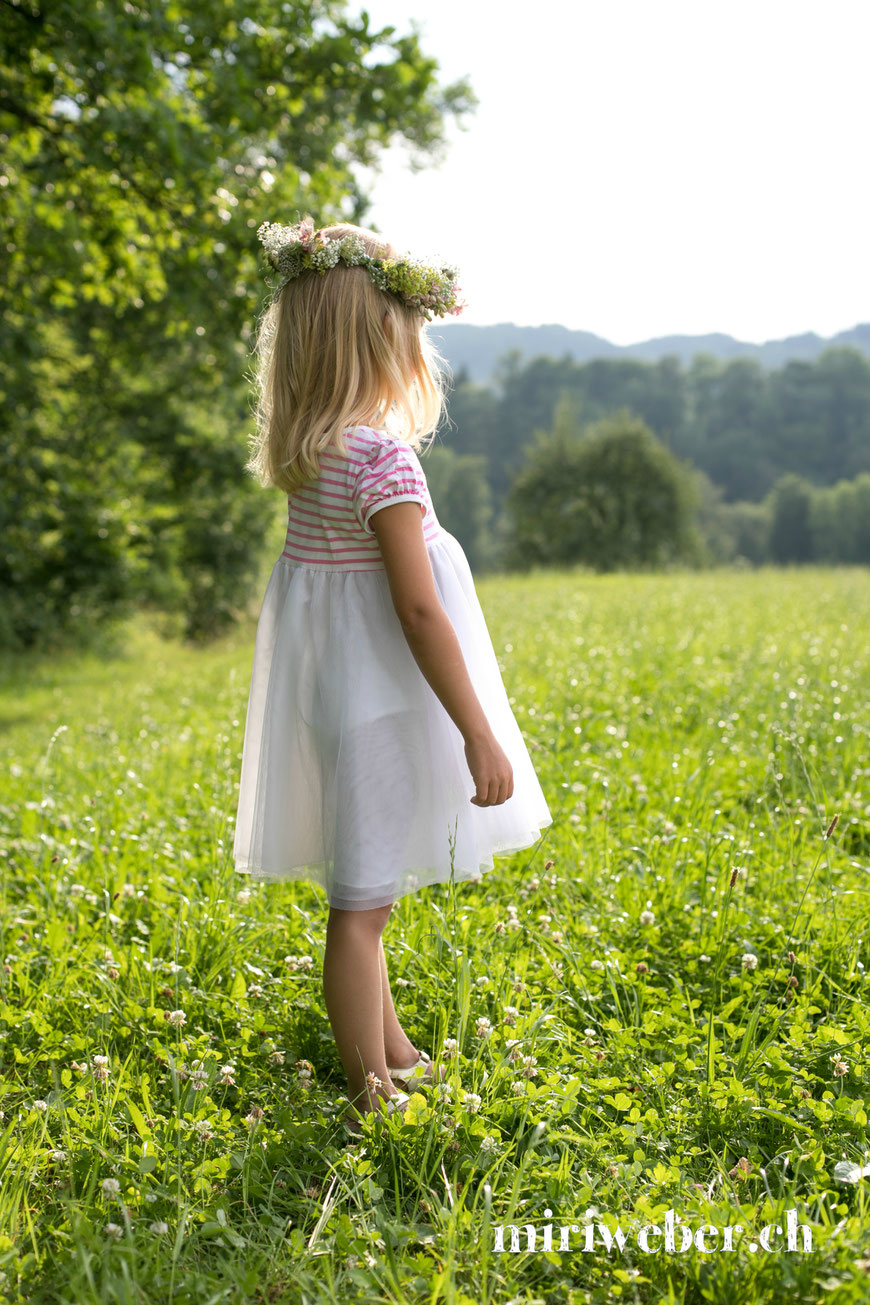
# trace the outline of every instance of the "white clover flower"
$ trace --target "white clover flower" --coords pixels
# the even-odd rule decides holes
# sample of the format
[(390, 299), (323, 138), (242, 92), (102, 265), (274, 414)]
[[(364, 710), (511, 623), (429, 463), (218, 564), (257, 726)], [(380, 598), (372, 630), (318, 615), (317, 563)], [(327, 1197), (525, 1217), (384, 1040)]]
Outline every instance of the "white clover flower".
[(457, 1039), (448, 1037), (444, 1039), (442, 1044), (444, 1052), (448, 1055), (454, 1055), (457, 1051), (458, 1047), (458, 1043)]
[(62, 1150), (55, 1150), (50, 1153), (52, 1161), (59, 1163), (65, 1161), (67, 1158), (67, 1153)]
[(161, 1236), (167, 1234), (169, 1230), (168, 1223), (161, 1221), (154, 1221), (149, 1226), (149, 1231), (155, 1235)]
[(503, 1016), (504, 1023), (512, 1027), (516, 1024), (516, 1021), (519, 1016), (519, 1009), (513, 1006), (509, 1005), (504, 1007)]
[(47, 1101), (39, 1099), (32, 1102), (32, 1108), (37, 1111), (44, 1112), (48, 1110)]
[(285, 957), (285, 962), (290, 969), (297, 970), (308, 971), (312, 969), (313, 965), (313, 959), (310, 955), (298, 956), (293, 956)]
[(110, 1177), (102, 1181), (101, 1188), (104, 1194), (109, 1195), (120, 1193), (120, 1184), (117, 1179)]
[(208, 1074), (206, 1070), (202, 1069), (197, 1069), (192, 1071), (190, 1076), (191, 1080), (191, 1084), (195, 1091), (202, 1090), (207, 1087)]
[(176, 1027), (180, 1027), (186, 1023), (186, 1015), (184, 1011), (180, 1009), (169, 1012), (168, 1022)]
[(490, 1037), (492, 1032), (492, 1026), (490, 1020), (484, 1016), (477, 1019), (475, 1025), (475, 1029), (477, 1037), (483, 1039)]
[(483, 1099), (477, 1094), (470, 1092), (464, 1092), (460, 1103), (471, 1113), (476, 1113), (479, 1109)]
[(640, 915), (639, 919), (641, 924), (648, 925), (655, 923), (655, 916), (653, 912), (649, 910), (644, 910)]
[(604, 970), (604, 964), (599, 958), (594, 958), (590, 963), (590, 968), (597, 970)]
[(511, 1090), (514, 1095), (519, 1096), (525, 1096), (527, 1093), (527, 1087), (525, 1082), (521, 1080), (517, 1080), (512, 1083)]
[(120, 1225), (113, 1223), (108, 1223), (105, 1227), (106, 1234), (116, 1240), (120, 1239), (123, 1231)]
[(225, 1085), (234, 1085), (235, 1081), (233, 1075), (236, 1073), (234, 1065), (223, 1065), (220, 1070), (220, 1082)]
[(498, 1149), (498, 1143), (497, 1139), (488, 1135), (481, 1140), (480, 1147), (480, 1151), (486, 1154), (490, 1154), (494, 1152)]
[(204, 1140), (208, 1140), (214, 1136), (211, 1121), (197, 1121), (194, 1127), (197, 1134)]
[(236, 899), (241, 905), (246, 905), (250, 902), (252, 895), (250, 889), (241, 889), (236, 894)]
[(475, 982), (477, 986), (483, 987), (489, 984), (490, 980), (488, 976), (484, 975), (481, 975), (476, 978)]
[(758, 957), (753, 953), (748, 952), (743, 954), (742, 959), (742, 966), (744, 970), (753, 971), (757, 968), (758, 962)]
[(699, 958), (700, 962), (706, 963), (710, 962), (712, 958), (706, 954), (701, 954)]
[(436, 1085), (436, 1089), (438, 1097), (443, 1100), (448, 1100), (453, 1094), (454, 1089), (452, 1084), (442, 1081)]

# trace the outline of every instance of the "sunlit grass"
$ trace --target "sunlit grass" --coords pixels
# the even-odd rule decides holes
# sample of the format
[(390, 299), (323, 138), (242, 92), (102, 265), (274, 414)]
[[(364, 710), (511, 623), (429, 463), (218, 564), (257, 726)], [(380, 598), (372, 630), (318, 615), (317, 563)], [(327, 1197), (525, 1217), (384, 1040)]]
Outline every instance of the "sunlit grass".
[[(252, 625), (205, 652), (162, 641), (141, 619), (124, 630), (124, 653), (7, 663), (0, 700), (3, 879), (0, 1296), (11, 1301), (523, 1301), (866, 1299), (866, 1183), (835, 1180), (837, 1162), (865, 1163), (867, 1118), (868, 740), (870, 575), (862, 569), (606, 577), (569, 573), (489, 578), (477, 584), (505, 680), (555, 820), (538, 847), (504, 860), (481, 883), (431, 888), (398, 902), (384, 936), (397, 1004), (412, 1040), (433, 1052), (456, 1039), (447, 1089), (348, 1149), (340, 1132), (342, 1076), (320, 989), (326, 903), (312, 884), (254, 886), (229, 861), (253, 642)], [(745, 1225), (732, 1253), (641, 1254), (635, 1238), (608, 1255), (597, 1233), (594, 1252), (494, 1254), (492, 1227), (507, 1224), (660, 1224), (670, 1208), (688, 1224)], [(813, 1231), (814, 1253), (751, 1253), (753, 1235), (794, 1207)]]

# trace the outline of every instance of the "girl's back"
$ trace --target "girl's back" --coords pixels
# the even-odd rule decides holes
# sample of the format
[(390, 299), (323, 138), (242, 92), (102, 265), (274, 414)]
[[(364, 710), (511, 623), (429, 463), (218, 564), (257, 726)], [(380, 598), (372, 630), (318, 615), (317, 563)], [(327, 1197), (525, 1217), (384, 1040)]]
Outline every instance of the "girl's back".
[(384, 570), (384, 564), (369, 519), (376, 505), (385, 502), (419, 501), (423, 510), (423, 532), (427, 544), (436, 541), (441, 533), (419, 460), (408, 444), (371, 428), (357, 427), (347, 432), (348, 457), (344, 458), (332, 451), (321, 454), (321, 476), (288, 496), (288, 530), (283, 556), (298, 565), (355, 570)]
[(443, 397), (422, 321), (459, 308), (454, 272), (400, 258), (374, 233), (344, 226), (316, 231), (308, 218), (296, 228), (264, 224), (260, 234), (279, 282), (258, 334), (260, 439), (249, 466), (289, 495), (286, 543), (272, 570), (258, 621), (244, 740), (234, 847), (236, 870), (264, 880), (309, 879), (323, 886), (329, 905), (324, 956), (324, 995), (352, 1099), (399, 1109), (409, 1099), (395, 1088), (436, 1081), (435, 1062), (414, 1047), (394, 1012), (380, 935), (395, 899), (433, 883), (477, 878), (502, 855), (534, 844), (552, 819), (509, 703), (464, 551), (437, 520), (415, 447), (439, 425)]

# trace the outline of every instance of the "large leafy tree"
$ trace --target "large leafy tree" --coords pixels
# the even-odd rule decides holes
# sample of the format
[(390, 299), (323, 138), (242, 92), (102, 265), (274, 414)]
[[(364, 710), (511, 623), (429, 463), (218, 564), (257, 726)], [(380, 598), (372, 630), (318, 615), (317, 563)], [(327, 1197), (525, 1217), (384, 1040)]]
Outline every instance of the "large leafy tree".
[(653, 567), (677, 561), (696, 561), (702, 557), (702, 544), (693, 519), (699, 498), (693, 470), (674, 457), (641, 419), (625, 408), (581, 430), (573, 426), (566, 406), (557, 411), (553, 432), (540, 432), (510, 490), (507, 503), (514, 525), (509, 563), (515, 566), (584, 564), (598, 571)]
[(0, 604), (7, 608), (0, 639), (26, 645), (144, 597), (183, 608), (189, 634), (213, 634), (234, 617), (244, 598), (271, 515), (242, 469), (250, 426), (249, 347), (263, 295), (255, 231), (263, 220), (291, 220), (309, 210), (319, 222), (364, 219), (368, 201), (359, 183), (360, 165), (374, 165), (382, 148), (398, 138), (408, 142), (411, 165), (440, 150), (446, 116), (463, 114), (473, 103), (467, 84), (439, 85), (436, 62), (421, 51), (417, 36), (370, 28), (368, 17), (331, 0), (149, 0), (0, 0), (0, 248), (0, 347), (3, 351), (0, 525), (9, 546), (0, 562)]

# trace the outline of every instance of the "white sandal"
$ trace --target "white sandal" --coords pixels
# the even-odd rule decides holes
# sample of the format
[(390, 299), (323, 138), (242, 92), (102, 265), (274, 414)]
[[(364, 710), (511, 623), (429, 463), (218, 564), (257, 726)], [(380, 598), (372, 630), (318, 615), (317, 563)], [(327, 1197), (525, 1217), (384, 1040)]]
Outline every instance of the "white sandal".
[[(388, 1116), (397, 1111), (403, 1111), (410, 1099), (409, 1094), (402, 1092), (398, 1092), (385, 1099), (381, 1098), (385, 1106), (385, 1111), (381, 1111)], [(362, 1123), (358, 1120), (352, 1121), (345, 1116), (343, 1122), (345, 1131), (351, 1136), (356, 1138), (363, 1135)], [(376, 1112), (367, 1112), (373, 1116)]]
[(393, 1068), (387, 1067), (391, 1080), (395, 1083), (405, 1088), (431, 1087), (435, 1081), (435, 1070), (434, 1063), (426, 1052), (422, 1051), (414, 1064), (408, 1068)]

